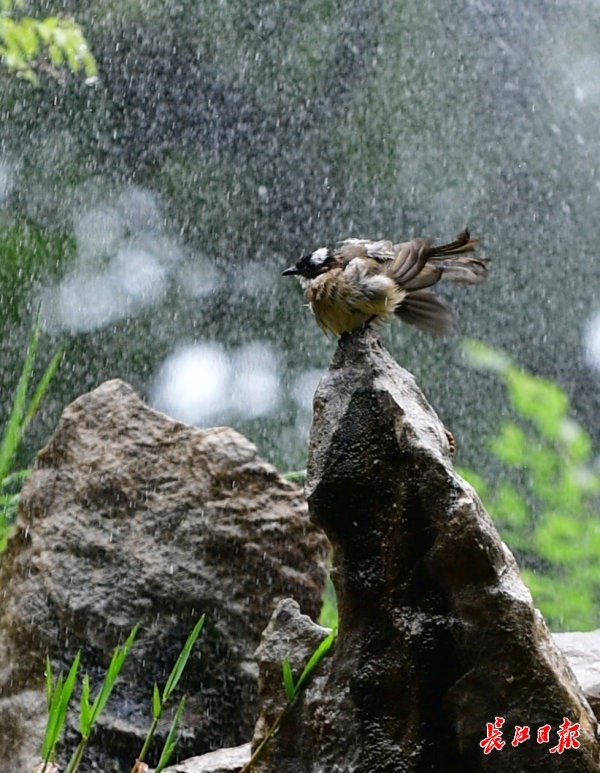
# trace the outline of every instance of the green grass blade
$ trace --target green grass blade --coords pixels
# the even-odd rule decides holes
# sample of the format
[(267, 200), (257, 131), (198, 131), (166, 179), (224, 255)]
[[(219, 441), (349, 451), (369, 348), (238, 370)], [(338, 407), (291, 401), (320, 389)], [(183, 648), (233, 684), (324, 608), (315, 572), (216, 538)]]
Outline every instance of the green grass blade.
[(154, 719), (159, 719), (162, 713), (162, 703), (159, 689), (157, 684), (155, 681), (153, 690), (152, 707), (152, 714)]
[(63, 676), (61, 672), (57, 678), (56, 683), (53, 687), (52, 695), (48, 709), (48, 718), (41, 750), (41, 756), (44, 761), (50, 760), (60, 733), (59, 716), (58, 712), (63, 690)]
[(296, 687), (295, 687), (289, 659), (285, 658), (282, 664), (282, 670), (283, 682), (287, 699), (290, 702), (294, 701), (296, 696)]
[(336, 631), (332, 630), (326, 638), (321, 643), (317, 648), (307, 663), (302, 673), (295, 686), (296, 695), (309, 677), (314, 669), (327, 653), (335, 641)]
[(303, 470), (289, 471), (283, 474), (284, 479), (299, 485), (304, 485), (306, 478), (306, 469)]
[(286, 657), (282, 664), (283, 680), (288, 701), (284, 707), (277, 716), (260, 743), (254, 751), (250, 759), (238, 773), (250, 773), (256, 761), (261, 755), (266, 745), (279, 729), (301, 688), (318, 664), (328, 652), (335, 639), (336, 631), (332, 630), (316, 649), (303, 670), (298, 682), (294, 684), (289, 662)]
[[(133, 769), (131, 773), (133, 773), (139, 767), (139, 763), (143, 763), (148, 752), (151, 746), (154, 735), (159, 721), (157, 717), (154, 717), (150, 728), (145, 739), (141, 752), (139, 754)], [(161, 709), (162, 712), (162, 706)]]
[(39, 317), (34, 324), (30, 338), (25, 359), (13, 401), (11, 412), (5, 426), (0, 444), (0, 481), (4, 479), (8, 473), (23, 433), (23, 418), (25, 413), (26, 397), (31, 376), (39, 339)]
[(20, 483), (24, 482), (30, 473), (30, 468), (15, 471), (5, 476), (4, 479), (0, 480), (0, 488), (5, 488), (15, 483)]
[(35, 414), (44, 395), (59, 365), (65, 349), (61, 347), (55, 354), (46, 369), (30, 401), (26, 412), (23, 419), (21, 428), (23, 432)]
[(89, 738), (91, 729), (92, 708), (90, 702), (90, 684), (89, 675), (85, 674), (82, 683), (82, 690), (80, 704), (80, 732), (83, 738)]
[(185, 703), (186, 698), (184, 695), (180, 702), (176, 713), (172, 723), (161, 754), (159, 761), (155, 770), (155, 773), (161, 773), (168, 763), (176, 746), (177, 738), (176, 738), (181, 718)]
[(81, 653), (79, 650), (73, 662), (66, 680), (65, 681), (63, 693), (61, 701), (61, 708), (63, 719), (66, 714), (67, 707), (72, 695), (80, 662)]
[(46, 667), (45, 671), (46, 683), (47, 708), (49, 713), (52, 700), (53, 691), (52, 668), (50, 659), (48, 655), (46, 657)]
[(20, 495), (16, 494), (7, 497), (0, 498), (0, 553), (2, 553), (7, 543), (9, 533), (12, 525), (15, 519)]
[(12, 504), (15, 497), (18, 498), (18, 494), (9, 494), (7, 495), (0, 495), (0, 509), (5, 508), (11, 507)]
[(193, 647), (202, 629), (205, 619), (204, 613), (197, 622), (193, 629), (190, 633), (186, 642), (180, 653), (168, 679), (163, 692), (162, 700), (163, 704), (167, 701), (175, 688), (187, 663)]
[(93, 725), (103, 710), (106, 703), (114, 687), (115, 683), (139, 629), (139, 625), (135, 625), (125, 643), (114, 650), (106, 675), (99, 692), (94, 701), (91, 708), (90, 725), (90, 730)]
[(45, 761), (51, 758), (63, 728), (67, 710), (72, 695), (82, 652), (78, 652), (74, 660), (65, 682), (61, 673), (57, 680), (50, 703), (48, 720), (42, 746), (41, 756)]

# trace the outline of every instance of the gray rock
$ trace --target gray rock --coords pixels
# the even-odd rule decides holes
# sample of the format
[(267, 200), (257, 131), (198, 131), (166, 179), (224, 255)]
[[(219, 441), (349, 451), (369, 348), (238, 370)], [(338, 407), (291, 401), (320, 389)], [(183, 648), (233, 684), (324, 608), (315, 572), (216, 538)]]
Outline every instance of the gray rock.
[[(257, 668), (252, 655), (277, 600), (292, 595), (312, 616), (318, 616), (326, 569), (327, 539), (309, 520), (301, 490), (281, 478), (274, 467), (262, 460), (250, 442), (230, 428), (200, 430), (177, 422), (147, 407), (125, 383), (111, 380), (67, 407), (51, 440), (38, 456), (35, 468), (22, 493), (20, 521), (0, 567), (0, 755), (3, 771), (31, 770), (40, 745), (45, 714), (44, 659), (49, 652), (56, 672), (67, 669), (79, 648), (82, 652), (82, 669), (90, 674), (93, 692), (98, 688), (113, 650), (138, 622), (142, 628), (85, 758), (85, 770), (130, 770), (149, 726), (152, 683), (164, 684), (180, 649), (197, 618), (206, 612), (206, 624), (187, 667), (174, 705), (183, 691), (188, 695), (178, 758), (244, 742), (251, 737), (257, 711)], [(171, 717), (166, 715), (158, 736), (163, 738)], [(71, 730), (67, 738), (68, 753), (72, 752), (75, 733)]]
[(597, 718), (600, 719), (600, 629), (587, 632), (563, 632), (553, 634), (554, 640), (566, 657), (581, 687)]
[(233, 748), (225, 748), (186, 760), (178, 764), (165, 769), (165, 773), (236, 773), (250, 760), (250, 742)]
[[(520, 577), (516, 564), (472, 488), (453, 471), (445, 430), (409, 374), (393, 361), (372, 332), (358, 332), (342, 338), (331, 366), (317, 389), (306, 486), (311, 516), (326, 532), (334, 548), (334, 576), (340, 612), (339, 635), (333, 654), (327, 657), (253, 770), (274, 773), (330, 773), (422, 771), (599, 771), (600, 759), (596, 720), (560, 650), (555, 644)], [(282, 653), (281, 640), (287, 635), (298, 642), (291, 663), (301, 669), (304, 645), (312, 648), (316, 634), (288, 606), (283, 616), (281, 605), (273, 617), (279, 633), (261, 644), (261, 697), (264, 706), (252, 744), (256, 747), (282, 704), (282, 683), (271, 672)], [(557, 732), (565, 717), (579, 725), (578, 748), (549, 753), (558, 743)], [(485, 755), (480, 743), (497, 716), (503, 718), (504, 747)], [(530, 726), (531, 738), (513, 747), (515, 726)], [(549, 742), (537, 743), (537, 728), (551, 725)], [(300, 629), (308, 630), (303, 644), (298, 643)]]

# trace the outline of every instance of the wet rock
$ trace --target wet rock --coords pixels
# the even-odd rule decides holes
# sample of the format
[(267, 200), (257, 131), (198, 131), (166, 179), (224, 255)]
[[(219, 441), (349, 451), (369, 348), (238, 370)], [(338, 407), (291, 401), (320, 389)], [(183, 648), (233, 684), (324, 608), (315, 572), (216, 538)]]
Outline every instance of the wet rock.
[[(206, 612), (206, 624), (183, 677), (180, 692), (188, 695), (177, 758), (247, 741), (256, 718), (257, 668), (252, 656), (277, 600), (292, 595), (314, 617), (319, 613), (328, 544), (320, 530), (310, 523), (301, 489), (282, 479), (245, 438), (230, 428), (198, 429), (176, 422), (146, 406), (125, 383), (111, 380), (66, 408), (54, 435), (40, 454), (22, 495), (20, 521), (0, 567), (0, 754), (3, 771), (31, 770), (39, 749), (45, 716), (44, 659), (49, 652), (55, 672), (67, 669), (78, 650), (82, 649), (82, 668), (90, 674), (93, 694), (98, 688), (113, 650), (137, 622), (142, 626), (113, 696), (109, 702), (85, 759), (86, 770), (130, 770), (149, 726), (152, 683), (163, 685), (184, 641), (199, 616)], [(167, 715), (158, 735), (163, 738), (171, 717)]]
[(584, 632), (563, 632), (553, 634), (554, 640), (566, 657), (587, 699), (595, 714), (596, 718), (600, 719), (600, 630)]
[[(310, 617), (301, 613), (299, 605), (293, 599), (285, 599), (278, 604), (257, 648), (256, 657), (259, 668), (259, 700), (261, 712), (255, 728), (253, 743), (254, 750), (286, 706), (287, 700), (282, 687), (282, 664), (285, 658), (291, 665), (293, 676), (297, 680), (306, 664), (319, 645), (331, 631), (314, 623)], [(304, 770), (298, 764), (295, 754), (299, 739), (304, 730), (302, 715), (296, 711), (298, 706), (295, 702), (290, 713), (277, 732), (277, 748), (283, 751), (284, 761), (280, 753), (272, 757), (270, 746), (265, 746), (266, 751), (253, 769), (269, 771)], [(319, 689), (322, 679), (317, 668), (311, 677), (311, 690)]]
[(206, 754), (188, 759), (178, 764), (165, 769), (165, 773), (236, 773), (250, 760), (250, 742), (237, 747), (220, 749)]
[[(284, 773), (325, 770), (329, 773), (421, 771), (597, 771), (600, 767), (596, 720), (561, 652), (555, 644), (520, 577), (513, 555), (502, 542), (474, 490), (454, 472), (445, 430), (410, 375), (395, 363), (372, 332), (357, 332), (342, 339), (329, 370), (320, 383), (315, 398), (306, 489), (312, 519), (326, 531), (334, 548), (334, 576), (340, 612), (339, 633), (334, 651), (323, 662), (254, 770)], [(280, 642), (288, 632), (299, 637), (299, 612), (280, 628), (270, 644), (271, 655), (261, 643), (261, 697), (266, 708), (257, 725), (253, 746), (260, 742), (283, 690), (271, 670), (282, 654)], [(498, 718), (504, 746), (485, 755), (481, 743)], [(576, 726), (576, 748), (556, 749), (565, 717)], [(530, 739), (512, 746), (516, 725), (530, 728)], [(538, 743), (537, 731), (548, 725), (548, 740)]]

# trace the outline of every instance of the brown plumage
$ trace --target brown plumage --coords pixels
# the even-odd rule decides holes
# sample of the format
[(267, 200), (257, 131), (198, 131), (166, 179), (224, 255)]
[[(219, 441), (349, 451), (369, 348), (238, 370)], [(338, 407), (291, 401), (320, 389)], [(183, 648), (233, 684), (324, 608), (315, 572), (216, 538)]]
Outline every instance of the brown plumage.
[(359, 239), (347, 239), (334, 248), (321, 248), (303, 257), (282, 275), (296, 275), (306, 288), (306, 296), (320, 326), (337, 336), (371, 322), (383, 322), (393, 314), (405, 321), (433, 334), (444, 334), (450, 331), (454, 316), (447, 302), (428, 288), (442, 279), (464, 284), (478, 284), (485, 280), (487, 273), (487, 261), (472, 254), (478, 241), (465, 230), (451, 243), (434, 247), (428, 239), (416, 238), (408, 242), (393, 244), (389, 241), (374, 241)]

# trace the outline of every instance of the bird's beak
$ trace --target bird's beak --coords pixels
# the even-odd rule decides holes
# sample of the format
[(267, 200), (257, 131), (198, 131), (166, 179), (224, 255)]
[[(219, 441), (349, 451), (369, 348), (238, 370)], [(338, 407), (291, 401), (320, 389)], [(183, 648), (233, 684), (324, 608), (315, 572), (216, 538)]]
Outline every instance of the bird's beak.
[(297, 275), (300, 273), (295, 265), (288, 268), (284, 271), (282, 272), (282, 276), (286, 276)]

